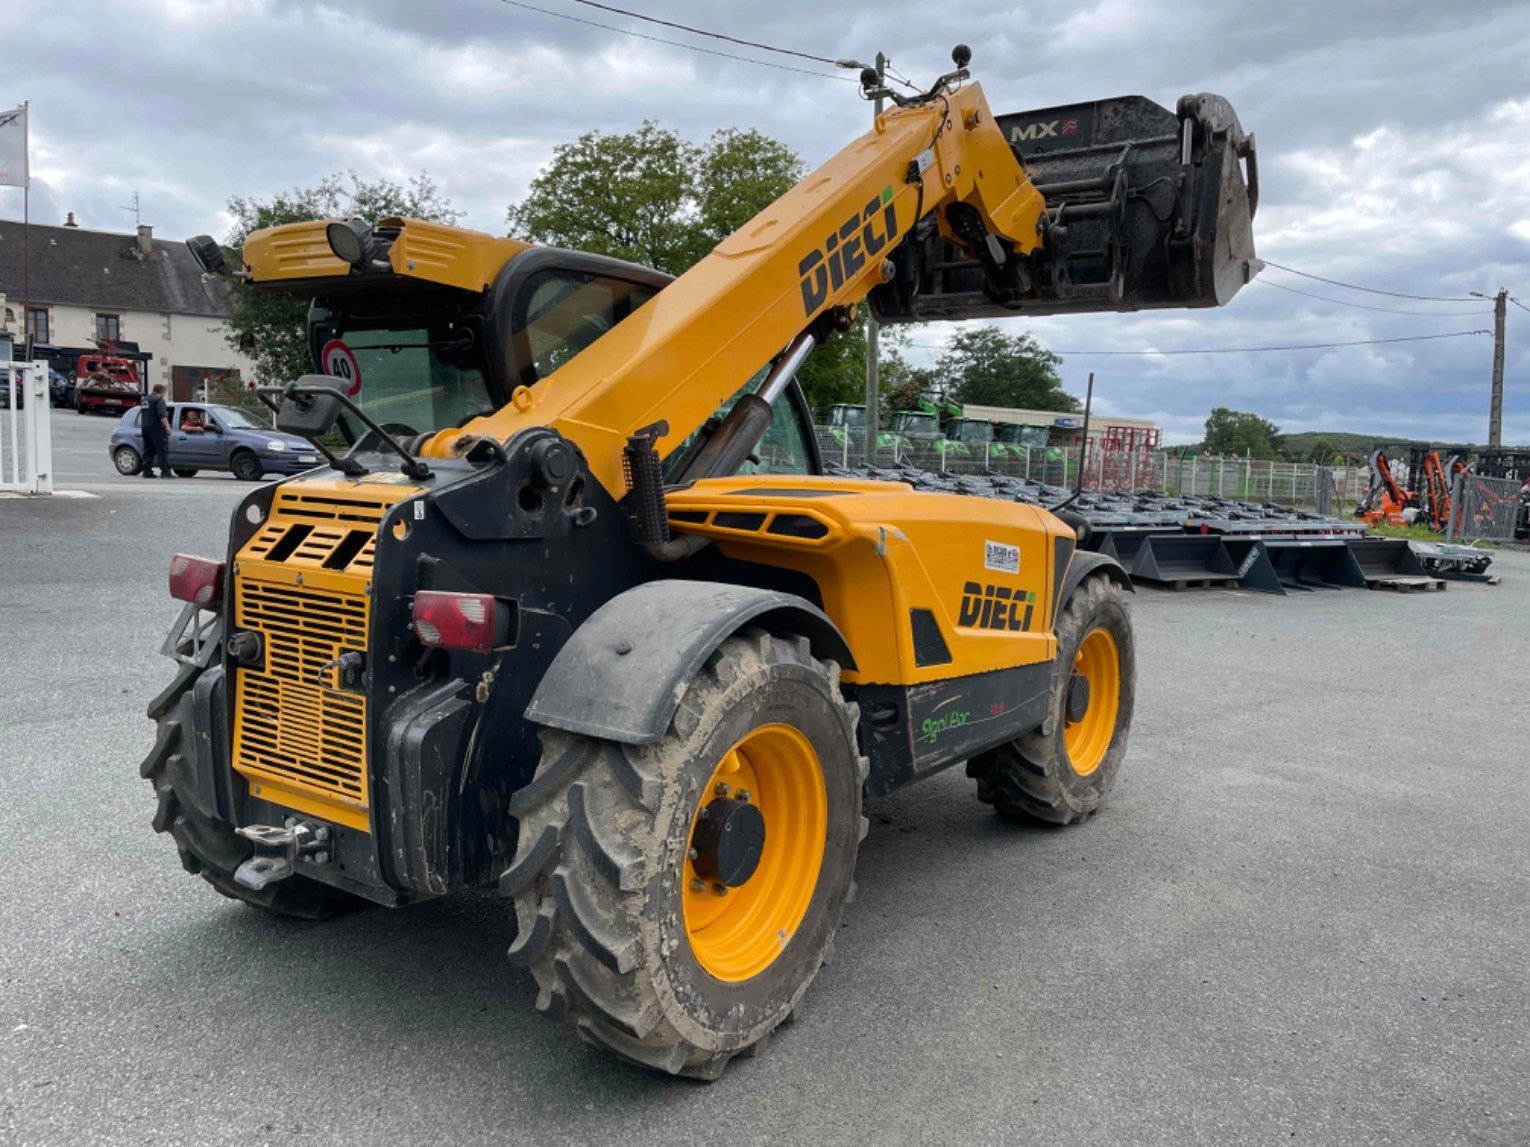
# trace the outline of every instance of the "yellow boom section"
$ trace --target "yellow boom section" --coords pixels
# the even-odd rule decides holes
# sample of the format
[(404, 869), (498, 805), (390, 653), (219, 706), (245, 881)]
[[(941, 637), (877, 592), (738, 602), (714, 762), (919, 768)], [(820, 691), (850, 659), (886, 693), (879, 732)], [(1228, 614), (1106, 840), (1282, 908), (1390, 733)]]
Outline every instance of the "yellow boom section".
[(974, 83), (936, 102), (892, 110), (878, 118), (875, 129), (853, 142), (744, 226), (642, 308), (546, 379), (517, 391), (512, 403), (459, 429), (438, 434), (422, 453), (445, 457), (462, 435), (484, 435), (503, 442), (526, 427), (550, 425), (583, 447), (595, 478), (617, 497), (625, 492), (620, 453), (629, 434), (663, 418), (670, 432), (656, 444), (663, 454), (703, 423), (717, 407), (827, 308), (858, 303), (884, 278), (883, 261), (918, 218), (957, 200), (975, 206), (989, 231), (1006, 239), (1022, 253), (1035, 249), (1044, 204), (994, 122), (979, 86)]

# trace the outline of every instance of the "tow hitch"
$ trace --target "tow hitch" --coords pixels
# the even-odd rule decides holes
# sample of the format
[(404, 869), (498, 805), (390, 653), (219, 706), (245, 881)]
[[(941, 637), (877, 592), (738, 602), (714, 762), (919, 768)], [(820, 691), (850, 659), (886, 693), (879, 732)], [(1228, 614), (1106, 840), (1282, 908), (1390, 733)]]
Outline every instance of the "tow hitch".
[(293, 874), (295, 861), (302, 856), (318, 864), (327, 863), (330, 858), (331, 831), (329, 826), (289, 818), (284, 826), (254, 825), (239, 828), (236, 832), (254, 845), (254, 854), (240, 865), (233, 876), (237, 883), (256, 891)]

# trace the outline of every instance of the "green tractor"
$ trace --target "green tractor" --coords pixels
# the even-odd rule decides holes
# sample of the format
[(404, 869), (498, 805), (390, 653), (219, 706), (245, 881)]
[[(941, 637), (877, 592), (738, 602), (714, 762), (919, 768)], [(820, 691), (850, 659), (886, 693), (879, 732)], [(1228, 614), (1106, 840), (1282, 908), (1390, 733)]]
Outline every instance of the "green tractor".
[(952, 419), (945, 424), (946, 437), (960, 444), (974, 456), (983, 458), (990, 463), (996, 460), (1023, 460), (1026, 454), (1024, 446), (1005, 442), (997, 436), (993, 422), (985, 420), (961, 417)]
[(1045, 449), (1048, 445), (1050, 433), (1046, 426), (1027, 425), (1007, 422), (996, 429), (996, 442), (1015, 450), (1020, 457), (1025, 457), (1027, 450)]
[[(836, 404), (818, 412), (817, 423), (828, 430), (834, 441), (842, 447), (853, 446), (857, 448), (865, 441), (866, 421), (866, 410), (864, 405), (846, 404)], [(901, 449), (906, 451), (910, 446), (909, 440), (894, 433), (879, 430), (876, 439), (877, 451)]]

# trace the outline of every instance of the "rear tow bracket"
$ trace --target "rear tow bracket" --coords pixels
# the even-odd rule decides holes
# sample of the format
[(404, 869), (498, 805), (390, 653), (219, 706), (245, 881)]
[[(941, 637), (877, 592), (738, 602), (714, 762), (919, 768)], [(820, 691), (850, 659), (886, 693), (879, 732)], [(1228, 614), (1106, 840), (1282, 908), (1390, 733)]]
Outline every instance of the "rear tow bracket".
[(331, 831), (329, 826), (289, 818), (284, 826), (254, 825), (237, 828), (238, 835), (250, 841), (254, 847), (254, 853), (238, 867), (234, 874), (235, 882), (255, 891), (293, 875), (296, 860), (303, 858), (317, 864), (327, 864), (331, 855)]

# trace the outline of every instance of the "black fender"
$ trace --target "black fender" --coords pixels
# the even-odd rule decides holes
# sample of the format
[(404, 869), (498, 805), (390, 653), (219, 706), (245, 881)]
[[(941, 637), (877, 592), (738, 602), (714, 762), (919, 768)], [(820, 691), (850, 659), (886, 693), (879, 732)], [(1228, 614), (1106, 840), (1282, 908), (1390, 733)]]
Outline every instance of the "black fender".
[(1114, 557), (1101, 553), (1075, 550), (1062, 580), (1057, 602), (1057, 612), (1064, 608), (1071, 594), (1089, 576), (1104, 576), (1115, 582), (1129, 592), (1135, 592), (1131, 579), (1119, 562)]
[(816, 657), (834, 660), (844, 668), (856, 667), (848, 645), (833, 622), (813, 604), (795, 595), (743, 585), (663, 579), (638, 586), (611, 599), (587, 619), (559, 651), (543, 677), (525, 713), (531, 723), (630, 744), (654, 744), (665, 736), (687, 684), (728, 637), (751, 623), (779, 636), (806, 636)]

